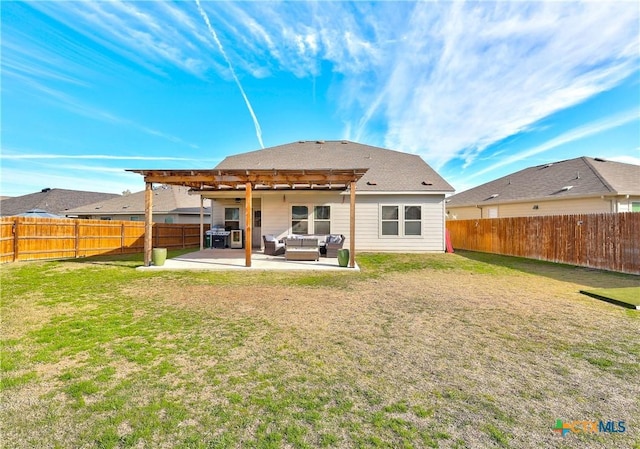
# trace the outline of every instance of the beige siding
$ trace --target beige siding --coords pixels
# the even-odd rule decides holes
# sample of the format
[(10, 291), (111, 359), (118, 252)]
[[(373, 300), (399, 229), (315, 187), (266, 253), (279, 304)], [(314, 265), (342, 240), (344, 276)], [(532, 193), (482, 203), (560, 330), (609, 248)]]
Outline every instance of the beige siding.
[[(443, 195), (358, 195), (356, 206), (356, 247), (358, 251), (402, 251), (441, 252), (444, 248), (444, 226)], [(346, 235), (345, 247), (349, 247), (349, 196), (336, 193), (301, 192), (297, 193), (288, 191), (281, 193), (265, 193), (262, 197), (262, 234), (272, 234), (281, 238), (291, 233), (290, 210), (292, 205), (331, 205), (331, 232)], [(420, 205), (422, 209), (422, 236), (384, 237), (379, 235), (379, 213), (381, 204), (388, 205)]]
[[(531, 202), (512, 204), (499, 205), (499, 217), (533, 216), (575, 214), (582, 213), (601, 213), (612, 212), (612, 206), (609, 200), (603, 200), (599, 198), (591, 198), (589, 199), (579, 199), (555, 201), (537, 202)], [(533, 209), (536, 204), (539, 209)]]
[(466, 220), (469, 219), (477, 219), (481, 218), (481, 209), (474, 207), (447, 207), (447, 218), (450, 219)]
[[(186, 215), (164, 214), (153, 214), (153, 223), (165, 223), (165, 220), (169, 217), (173, 220), (172, 223), (179, 224), (177, 223), (188, 224), (198, 224), (200, 221), (199, 215)], [(132, 221), (131, 216), (133, 215), (139, 219), (134, 221), (143, 222), (145, 221), (145, 217), (144, 213), (141, 214), (106, 214), (96, 215), (89, 216), (89, 219), (99, 220), (103, 217), (111, 217), (112, 220)], [(204, 222), (208, 224), (209, 218), (208, 213), (204, 218)]]
[(457, 219), (461, 220), (465, 219), (488, 218), (488, 209), (491, 207), (498, 207), (498, 218), (526, 216), (562, 215), (567, 214), (594, 213), (626, 212), (631, 206), (632, 199), (614, 199), (586, 198), (584, 199), (568, 199), (552, 201), (543, 201), (490, 205), (481, 208), (471, 207), (448, 207), (449, 219)]
[(240, 207), (240, 229), (244, 229), (245, 225), (245, 207), (244, 192), (240, 192), (238, 197), (241, 201), (236, 202), (235, 198), (231, 198), (215, 199), (211, 201), (211, 222), (212, 226), (219, 225), (224, 225), (225, 209), (227, 207)]
[(632, 212), (632, 203), (640, 203), (640, 196), (630, 196), (629, 198), (625, 198), (619, 199), (617, 206), (618, 207), (617, 212)]

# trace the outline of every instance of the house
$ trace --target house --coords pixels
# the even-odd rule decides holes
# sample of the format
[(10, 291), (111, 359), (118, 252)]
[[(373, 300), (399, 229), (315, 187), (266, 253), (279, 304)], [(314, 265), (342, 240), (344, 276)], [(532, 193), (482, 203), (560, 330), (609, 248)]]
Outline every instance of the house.
[[(418, 156), (343, 140), (339, 141), (315, 141), (301, 141), (228, 157), (213, 169), (170, 170), (166, 169), (127, 170), (144, 176), (146, 205), (150, 207), (153, 202), (152, 187), (157, 183), (186, 186), (194, 192), (212, 201), (211, 225), (241, 231), (247, 268), (251, 266), (251, 249), (261, 247), (261, 235), (270, 234), (281, 238), (291, 234), (343, 234), (346, 238), (345, 244), (349, 249), (349, 266), (353, 268), (356, 245), (358, 250), (393, 251), (443, 252), (445, 248), (445, 195), (455, 190)], [(149, 231), (145, 235), (145, 266), (151, 263), (152, 236)], [(150, 232), (151, 213), (144, 218)]]
[[(227, 157), (214, 169), (221, 170), (260, 169), (291, 170), (333, 170), (363, 168), (367, 171), (356, 183), (355, 239), (358, 251), (410, 251), (441, 252), (445, 249), (444, 228), (444, 196), (455, 190), (419, 156), (344, 140), (332, 141), (301, 141)], [(296, 183), (263, 190), (253, 190), (252, 231), (252, 247), (260, 247), (262, 235), (271, 234), (279, 238), (294, 234), (342, 234), (349, 237), (350, 215), (349, 192), (346, 185), (320, 185), (304, 186)], [(216, 190), (200, 194), (212, 200), (212, 225), (218, 224), (243, 230), (246, 225), (245, 198), (235, 192)]]
[(467, 219), (530, 216), (622, 212), (640, 211), (640, 165), (608, 161), (600, 158), (581, 157), (530, 167), (457, 194), (447, 198), (447, 219)]
[[(179, 186), (159, 185), (153, 189), (153, 218), (155, 222), (168, 223), (200, 223), (200, 195), (189, 195), (188, 188)], [(79, 207), (66, 211), (66, 216), (85, 219), (118, 220), (129, 221), (145, 221), (145, 191), (134, 193), (123, 195)], [(203, 212), (208, 222), (210, 213), (209, 208), (205, 208)]]
[(0, 201), (0, 216), (14, 216), (24, 214), (30, 211), (40, 211), (39, 213), (45, 213), (60, 216), (65, 216), (67, 212), (71, 209), (98, 201), (119, 197), (119, 195), (106, 193), (52, 188), (44, 188), (40, 192), (14, 197), (9, 197), (5, 198)]

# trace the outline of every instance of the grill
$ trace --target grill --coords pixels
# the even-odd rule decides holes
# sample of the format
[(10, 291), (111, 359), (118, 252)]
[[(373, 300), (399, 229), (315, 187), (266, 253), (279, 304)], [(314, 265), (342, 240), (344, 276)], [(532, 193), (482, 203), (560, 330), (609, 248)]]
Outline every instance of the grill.
[(228, 236), (230, 233), (230, 231), (227, 231), (222, 227), (219, 228), (215, 227), (210, 230), (205, 232), (209, 235), (216, 236)]
[(206, 231), (206, 235), (207, 234), (211, 240), (211, 248), (223, 248), (227, 247), (227, 238), (231, 232), (226, 230), (221, 226), (214, 226), (210, 230)]

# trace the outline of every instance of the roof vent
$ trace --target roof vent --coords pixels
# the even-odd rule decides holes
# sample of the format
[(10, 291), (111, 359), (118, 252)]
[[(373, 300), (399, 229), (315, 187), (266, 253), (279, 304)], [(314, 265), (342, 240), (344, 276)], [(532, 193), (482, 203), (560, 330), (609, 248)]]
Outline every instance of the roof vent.
[(434, 184), (433, 183), (428, 181), (422, 181), (422, 183), (421, 184), (426, 186), (430, 186)]
[(604, 159), (600, 158), (596, 158), (593, 160), (600, 162), (608, 162)]
[(498, 197), (500, 195), (497, 193), (493, 194), (488, 198), (491, 199)]
[(44, 188), (40, 191), (43, 193), (45, 193), (51, 191), (51, 188)]
[(306, 141), (304, 140), (300, 140), (297, 142), (302, 143), (306, 143)]
[(316, 143), (319, 144), (323, 144), (326, 142), (323, 140), (317, 140)]
[(545, 164), (542, 168), (548, 168), (554, 165), (552, 164), (554, 163), (547, 163), (549, 164)]
[(365, 184), (373, 186), (377, 185), (377, 182), (375, 181), (367, 181), (367, 183)]
[(347, 140), (343, 140), (342, 139), (341, 144), (348, 144), (348, 141)]
[(568, 191), (574, 187), (571, 185), (569, 185), (567, 186), (562, 187), (562, 189), (560, 189), (560, 192), (564, 191)]

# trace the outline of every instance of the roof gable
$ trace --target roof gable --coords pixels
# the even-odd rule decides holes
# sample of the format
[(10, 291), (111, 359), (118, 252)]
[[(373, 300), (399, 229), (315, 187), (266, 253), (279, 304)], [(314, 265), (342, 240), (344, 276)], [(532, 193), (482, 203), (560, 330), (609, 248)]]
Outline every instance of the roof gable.
[(238, 169), (279, 169), (283, 170), (324, 169), (348, 169), (369, 168), (367, 172), (357, 183), (358, 191), (396, 191), (453, 192), (453, 188), (419, 156), (344, 140), (336, 141), (300, 141), (227, 157), (214, 168), (227, 170)]
[(70, 209), (95, 202), (120, 196), (121, 195), (97, 192), (60, 189), (55, 188), (53, 189), (43, 189), (42, 191), (21, 196), (3, 199), (0, 203), (0, 214), (3, 216), (11, 216), (21, 214), (30, 210), (39, 209), (57, 215), (64, 216), (67, 212)]
[[(66, 212), (67, 215), (115, 215), (119, 214), (136, 215), (144, 215), (145, 211), (145, 190), (99, 202), (72, 209)], [(200, 195), (188, 195), (188, 188), (175, 186), (159, 186), (153, 190), (153, 213), (179, 213), (190, 214), (199, 213), (200, 207)]]
[(590, 197), (604, 195), (632, 194), (640, 195), (640, 166), (585, 157), (572, 159), (530, 167), (489, 182), (452, 196), (448, 200), (448, 206), (462, 206), (549, 199)]

